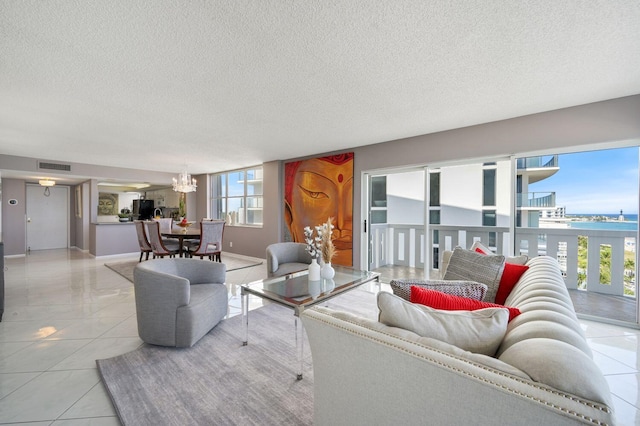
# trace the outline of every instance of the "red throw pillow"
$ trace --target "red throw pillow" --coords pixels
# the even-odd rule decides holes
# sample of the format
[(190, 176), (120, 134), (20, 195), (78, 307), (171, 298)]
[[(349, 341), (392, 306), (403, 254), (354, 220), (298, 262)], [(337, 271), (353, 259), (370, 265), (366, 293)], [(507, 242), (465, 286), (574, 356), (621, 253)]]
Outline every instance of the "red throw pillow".
[(412, 286), (410, 300), (411, 302), (425, 305), (435, 309), (446, 310), (467, 310), (471, 311), (486, 308), (505, 308), (509, 310), (509, 322), (521, 313), (519, 309), (493, 303), (485, 302), (453, 295), (447, 294), (434, 290), (427, 289), (415, 286)]
[(525, 265), (521, 265), (509, 263), (506, 263), (500, 280), (499, 287), (496, 294), (495, 302), (499, 304), (504, 304), (506, 300), (522, 275), (529, 267)]
[[(502, 305), (513, 289), (524, 272), (530, 268), (525, 265), (521, 265), (505, 262), (505, 264), (495, 299), (495, 303)], [(486, 253), (479, 248), (474, 249), (480, 254), (489, 255), (489, 253)]]

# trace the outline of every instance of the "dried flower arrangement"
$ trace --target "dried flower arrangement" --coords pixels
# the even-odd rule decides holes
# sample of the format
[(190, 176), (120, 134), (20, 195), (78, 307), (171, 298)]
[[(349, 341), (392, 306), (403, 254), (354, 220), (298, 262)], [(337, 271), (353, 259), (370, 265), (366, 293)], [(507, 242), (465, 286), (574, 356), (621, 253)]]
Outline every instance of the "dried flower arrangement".
[(316, 236), (314, 237), (314, 231), (308, 226), (304, 228), (305, 241), (307, 245), (306, 250), (314, 259), (321, 257), (324, 263), (330, 263), (337, 251), (331, 239), (333, 229), (332, 220), (331, 216), (326, 223), (316, 226), (315, 227)]
[(310, 255), (313, 259), (317, 259), (320, 255), (322, 246), (322, 242), (319, 236), (314, 237), (313, 234), (314, 231), (307, 225), (304, 229), (305, 241), (307, 245), (306, 250)]
[(320, 235), (322, 242), (322, 258), (325, 263), (330, 263), (332, 259), (336, 254), (336, 250), (335, 246), (332, 241), (332, 231), (334, 228), (332, 221), (333, 220), (330, 216), (325, 224), (322, 225), (322, 230)]

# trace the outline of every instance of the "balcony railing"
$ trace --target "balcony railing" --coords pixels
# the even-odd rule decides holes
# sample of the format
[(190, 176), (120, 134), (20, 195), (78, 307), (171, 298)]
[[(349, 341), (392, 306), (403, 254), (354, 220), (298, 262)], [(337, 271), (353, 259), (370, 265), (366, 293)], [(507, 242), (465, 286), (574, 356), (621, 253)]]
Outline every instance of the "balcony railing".
[[(585, 289), (590, 292), (635, 298), (635, 271), (625, 270), (625, 245), (632, 245), (635, 251), (636, 231), (594, 230), (563, 228), (517, 228), (515, 238), (516, 254), (526, 254), (530, 256), (548, 255), (557, 259), (560, 264), (567, 289)], [(428, 248), (431, 256), (428, 278), (439, 278), (439, 267), (444, 250), (451, 250), (457, 246), (469, 247), (477, 240), (492, 248), (498, 253), (511, 255), (510, 247), (512, 238), (508, 228), (500, 227), (471, 227), (436, 225), (431, 225), (431, 237), (425, 242), (423, 226), (419, 225), (405, 225), (384, 224), (371, 226), (371, 265), (373, 269), (387, 265), (407, 266), (424, 269)], [(601, 260), (603, 246), (610, 254), (610, 282), (601, 284)], [(586, 267), (584, 270), (579, 269), (579, 237), (587, 237)], [(632, 284), (625, 287), (625, 275)]]
[(558, 155), (554, 155), (550, 156), (535, 157), (521, 158), (517, 158), (517, 169), (547, 168), (553, 168), (558, 167)]
[(528, 193), (517, 193), (517, 208), (556, 208), (556, 196), (555, 192), (530, 192)]

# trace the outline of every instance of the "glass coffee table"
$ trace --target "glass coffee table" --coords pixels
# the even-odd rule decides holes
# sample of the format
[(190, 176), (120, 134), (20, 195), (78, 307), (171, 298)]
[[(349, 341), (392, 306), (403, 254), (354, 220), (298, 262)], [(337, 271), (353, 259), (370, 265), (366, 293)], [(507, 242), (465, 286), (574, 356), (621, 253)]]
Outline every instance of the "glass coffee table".
[(243, 345), (248, 345), (249, 329), (249, 295), (253, 295), (293, 309), (297, 363), (297, 379), (302, 380), (303, 360), (303, 346), (302, 323), (298, 316), (307, 308), (323, 302), (367, 283), (376, 282), (380, 291), (379, 273), (355, 270), (348, 267), (334, 266), (335, 272), (334, 278), (329, 280), (309, 281), (307, 269), (280, 277), (271, 278), (241, 285), (242, 309), (242, 319), (244, 326), (244, 336)]

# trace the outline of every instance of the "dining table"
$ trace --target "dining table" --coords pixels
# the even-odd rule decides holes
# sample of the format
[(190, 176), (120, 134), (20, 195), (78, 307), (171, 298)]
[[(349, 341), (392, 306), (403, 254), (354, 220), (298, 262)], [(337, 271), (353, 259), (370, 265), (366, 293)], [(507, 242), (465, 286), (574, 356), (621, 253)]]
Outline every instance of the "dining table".
[(166, 238), (170, 238), (177, 239), (179, 243), (179, 257), (183, 257), (184, 253), (184, 240), (199, 240), (201, 235), (199, 227), (195, 228), (188, 227), (184, 228), (174, 225), (170, 232), (161, 232), (161, 235)]

